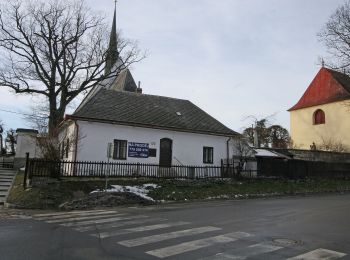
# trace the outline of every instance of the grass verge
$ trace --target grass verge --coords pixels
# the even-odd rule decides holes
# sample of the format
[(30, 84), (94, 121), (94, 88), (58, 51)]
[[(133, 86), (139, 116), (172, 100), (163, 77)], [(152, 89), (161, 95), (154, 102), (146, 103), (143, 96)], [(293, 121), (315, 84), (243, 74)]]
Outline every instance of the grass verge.
[[(156, 183), (162, 187), (150, 191), (149, 196), (158, 201), (186, 201), (212, 199), (235, 199), (276, 196), (319, 193), (338, 192), (345, 192), (350, 191), (350, 180), (299, 180), (297, 181), (287, 180), (185, 180), (141, 179), (116, 179), (108, 181), (110, 186), (115, 184), (135, 186), (147, 183)], [(23, 172), (18, 172), (7, 202), (15, 205), (20, 208), (39, 209), (57, 208), (62, 203), (83, 197), (92, 191), (98, 189), (103, 189), (105, 184), (104, 180), (98, 179), (69, 179), (53, 183), (40, 187), (34, 187), (23, 191)]]

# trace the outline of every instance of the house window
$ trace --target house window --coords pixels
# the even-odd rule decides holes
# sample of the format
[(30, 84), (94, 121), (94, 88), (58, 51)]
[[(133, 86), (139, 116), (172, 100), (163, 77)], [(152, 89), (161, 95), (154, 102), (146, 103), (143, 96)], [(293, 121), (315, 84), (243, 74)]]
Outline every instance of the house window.
[(313, 115), (313, 124), (316, 125), (321, 124), (325, 124), (325, 114), (323, 110), (319, 109), (315, 111)]
[(65, 152), (65, 156), (67, 159), (69, 154), (69, 150), (70, 146), (69, 148), (70, 143), (68, 137), (67, 140)]
[(213, 147), (203, 147), (203, 163), (205, 163), (212, 164), (213, 162)]
[(124, 160), (126, 160), (127, 156), (127, 140), (114, 140), (114, 146), (113, 159)]
[(60, 158), (63, 159), (64, 159), (65, 151), (65, 144), (64, 139), (60, 145), (60, 151), (59, 149), (60, 153)]
[(154, 149), (150, 148), (149, 151), (149, 157), (156, 157), (157, 151), (158, 150)]

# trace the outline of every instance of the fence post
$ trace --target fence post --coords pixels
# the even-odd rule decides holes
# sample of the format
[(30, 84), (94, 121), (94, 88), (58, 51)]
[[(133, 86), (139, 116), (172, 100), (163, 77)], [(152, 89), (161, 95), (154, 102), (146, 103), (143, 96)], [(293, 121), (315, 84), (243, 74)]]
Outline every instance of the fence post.
[(27, 187), (27, 180), (29, 164), (29, 153), (26, 153), (26, 157), (25, 170), (24, 176), (23, 187), (25, 190)]
[(225, 177), (223, 176), (224, 172), (223, 173), (224, 169), (224, 162), (222, 158), (221, 161), (221, 169), (220, 176), (221, 178)]

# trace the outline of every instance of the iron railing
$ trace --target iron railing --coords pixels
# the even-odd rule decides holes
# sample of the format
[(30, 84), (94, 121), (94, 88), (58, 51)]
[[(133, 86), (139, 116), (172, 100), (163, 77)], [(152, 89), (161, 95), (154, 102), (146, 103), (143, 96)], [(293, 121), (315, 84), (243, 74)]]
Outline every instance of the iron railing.
[(14, 161), (13, 159), (1, 158), (0, 161), (0, 169), (10, 169), (14, 168)]
[(163, 167), (157, 164), (127, 163), (94, 162), (80, 161), (51, 161), (39, 159), (29, 159), (28, 164), (28, 169), (27, 173), (29, 179), (37, 177), (65, 178), (74, 177), (103, 177), (107, 176), (112, 177), (138, 177), (161, 178), (188, 179), (221, 178), (226, 178), (233, 177), (234, 173), (234, 169), (232, 165), (210, 166), (196, 166), (174, 165), (167, 167)]

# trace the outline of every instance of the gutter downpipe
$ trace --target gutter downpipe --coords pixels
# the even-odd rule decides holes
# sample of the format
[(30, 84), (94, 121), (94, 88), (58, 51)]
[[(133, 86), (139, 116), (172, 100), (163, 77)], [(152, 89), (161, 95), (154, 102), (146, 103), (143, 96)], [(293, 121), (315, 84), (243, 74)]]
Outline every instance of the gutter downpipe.
[(228, 175), (229, 163), (229, 158), (230, 160), (229, 155), (229, 143), (232, 138), (233, 137), (229, 137), (226, 142), (227, 154), (226, 170), (226, 171)]
[(79, 135), (79, 126), (76, 119), (75, 121), (74, 119), (74, 121), (76, 128), (76, 133), (75, 138), (76, 136), (75, 146), (74, 157), (74, 161), (76, 161), (77, 157), (78, 140), (79, 138), (78, 139)]
[[(77, 158), (78, 141), (79, 139), (79, 126), (76, 119), (75, 121), (74, 119), (74, 123), (76, 127), (76, 133), (75, 138), (76, 136), (75, 145), (74, 158), (74, 162), (76, 162)], [(75, 176), (76, 172), (76, 167), (74, 167), (73, 176)]]

